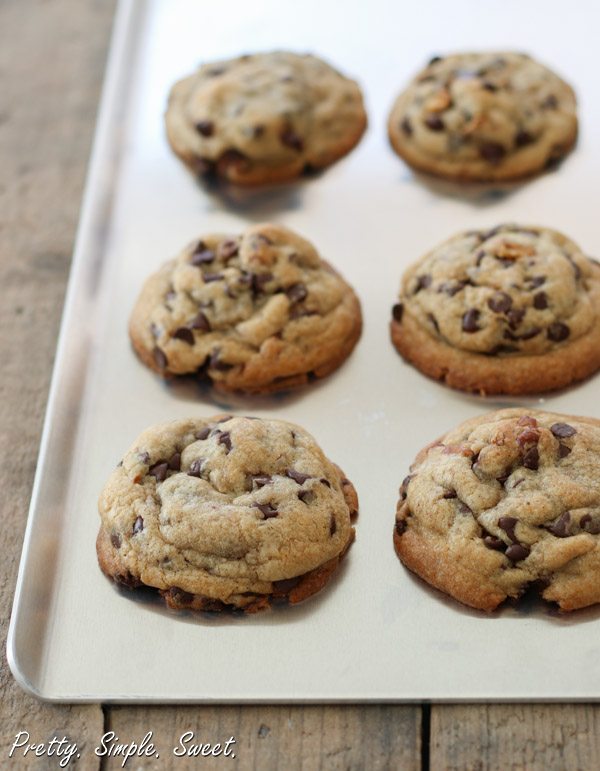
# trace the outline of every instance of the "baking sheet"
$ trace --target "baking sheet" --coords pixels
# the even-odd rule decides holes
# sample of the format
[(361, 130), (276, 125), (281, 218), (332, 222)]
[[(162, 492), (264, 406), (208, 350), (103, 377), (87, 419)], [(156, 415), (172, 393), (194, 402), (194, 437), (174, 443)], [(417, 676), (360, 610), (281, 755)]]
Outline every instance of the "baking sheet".
[[(117, 20), (58, 351), (9, 636), (8, 659), (19, 684), (39, 697), (63, 701), (228, 702), (471, 700), (592, 700), (600, 697), (600, 609), (591, 609), (563, 617), (534, 602), (486, 616), (446, 599), (403, 570), (394, 553), (391, 538), (398, 487), (418, 449), (461, 420), (510, 403), (461, 395), (430, 381), (402, 362), (388, 339), (388, 319), (403, 268), (437, 242), (464, 228), (488, 227), (504, 221), (552, 225), (570, 235), (590, 254), (600, 254), (596, 191), (600, 170), (598, 71), (588, 65), (600, 23), (600, 6), (590, 1), (569, 5), (568, 26), (560, 3), (511, 0), (398, 3), (379, 1), (340, 5), (332, 0), (306, 0), (299, 6), (273, 1), (209, 3), (184, 0), (122, 0)], [(161, 421), (225, 410), (284, 418), (305, 426), (355, 483), (361, 502), (356, 541), (338, 575), (320, 595), (302, 606), (244, 618), (179, 616), (144, 594), (139, 600), (113, 587), (96, 565), (97, 495), (115, 464), (142, 428)], [(249, 223), (267, 220), (283, 223), (305, 235), (354, 284), (363, 303), (365, 329), (354, 355), (336, 374), (304, 391), (277, 398), (221, 399), (188, 384), (164, 385), (138, 362), (129, 348), (125, 324), (143, 278), (203, 231), (239, 231)], [(318, 178), (267, 190), (223, 195), (199, 187), (167, 148), (161, 117), (170, 84), (204, 60), (279, 47), (316, 52), (361, 81), (371, 124), (356, 151)], [(430, 54), (451, 50), (495, 47), (527, 50), (553, 66), (576, 86), (580, 99), (581, 138), (577, 148), (558, 171), (514, 188), (465, 188), (415, 177), (388, 147), (384, 124), (395, 93)], [(509, 402), (600, 417), (599, 378), (544, 399), (513, 399)]]

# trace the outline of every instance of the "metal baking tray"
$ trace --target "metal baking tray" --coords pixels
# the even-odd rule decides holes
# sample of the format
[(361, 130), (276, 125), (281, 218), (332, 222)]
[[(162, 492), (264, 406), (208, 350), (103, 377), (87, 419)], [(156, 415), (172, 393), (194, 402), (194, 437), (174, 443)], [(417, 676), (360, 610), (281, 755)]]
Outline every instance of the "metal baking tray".
[[(118, 14), (62, 326), (8, 641), (9, 664), (20, 685), (40, 698), (59, 701), (154, 702), (335, 702), (438, 700), (592, 700), (600, 697), (600, 609), (560, 616), (541, 604), (527, 603), (487, 615), (464, 608), (427, 587), (398, 564), (391, 542), (398, 486), (419, 448), (461, 420), (509, 403), (466, 396), (429, 381), (401, 360), (388, 339), (388, 319), (403, 268), (430, 247), (462, 228), (487, 227), (505, 221), (548, 224), (569, 233), (590, 254), (600, 253), (596, 190), (600, 169), (598, 74), (588, 63), (600, 23), (600, 5), (590, 1), (570, 5), (569, 38), (578, 44), (565, 46), (564, 16), (558, 3), (512, 0), (495, 3), (423, 0), (410, 6), (378, 0), (341, 6), (333, 0), (307, 0), (295, 8), (277, 1), (217, 3), (122, 0)], [(170, 613), (154, 600), (119, 592), (101, 573), (96, 564), (97, 496), (112, 468), (141, 429), (160, 421), (225, 410), (285, 418), (305, 426), (355, 483), (361, 502), (356, 541), (336, 579), (319, 595), (304, 605), (245, 618), (189, 616)], [(354, 355), (335, 375), (302, 391), (277, 398), (215, 400), (210, 392), (183, 384), (165, 385), (135, 360), (126, 333), (128, 315), (144, 277), (203, 231), (240, 231), (248, 222), (279, 221), (304, 234), (355, 285), (363, 304), (365, 329)], [(361, 81), (371, 122), (365, 138), (349, 156), (317, 178), (261, 191), (223, 192), (201, 188), (168, 150), (162, 117), (169, 86), (203, 60), (280, 47), (317, 52)], [(559, 170), (513, 188), (459, 187), (414, 176), (388, 147), (384, 122), (395, 93), (430, 54), (451, 50), (507, 47), (530, 51), (556, 68), (578, 88), (582, 131), (578, 147)], [(541, 399), (514, 399), (509, 402), (600, 417), (599, 376), (575, 388)]]

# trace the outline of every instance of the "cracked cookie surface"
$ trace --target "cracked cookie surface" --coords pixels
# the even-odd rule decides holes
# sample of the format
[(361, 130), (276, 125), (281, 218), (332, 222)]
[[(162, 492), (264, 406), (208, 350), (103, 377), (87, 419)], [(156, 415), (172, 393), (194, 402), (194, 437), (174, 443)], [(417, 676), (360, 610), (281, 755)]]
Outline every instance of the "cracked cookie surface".
[(197, 175), (214, 174), (238, 185), (256, 185), (293, 179), (307, 170), (326, 167), (347, 153), (357, 144), (365, 129), (367, 121), (360, 89), (357, 84), (314, 56), (278, 51), (250, 55), (203, 65), (197, 72), (176, 83), (171, 90), (165, 118), (168, 139), (173, 150)]
[(401, 486), (394, 533), (395, 551), (406, 566), (434, 586), (470, 607), (491, 611), (509, 597), (518, 597), (533, 583), (543, 586), (542, 597), (569, 611), (600, 602), (600, 420), (520, 409), (496, 411), (467, 421), (420, 452)]
[(170, 607), (203, 610), (238, 608), (251, 612), (268, 607), (274, 599), (296, 604), (322, 588), (355, 538), (351, 521), (358, 509), (356, 491), (337, 466), (327, 459), (313, 438), (301, 427), (279, 420), (219, 415), (205, 419), (182, 420), (151, 427), (138, 437), (108, 481), (99, 499), (101, 525), (96, 545), (101, 570), (115, 581), (133, 587), (145, 585), (158, 589)]
[(396, 349), (422, 372), (455, 388), (487, 394), (519, 394), (540, 392), (560, 388), (589, 376), (600, 367), (600, 264), (584, 255), (575, 243), (556, 231), (546, 228), (507, 224), (485, 231), (469, 231), (456, 235), (435, 248), (407, 270), (403, 276), (399, 300), (392, 310), (391, 335)]
[(456, 54), (433, 58), (397, 99), (390, 113), (388, 131), (392, 146), (407, 163), (420, 171), (459, 181), (487, 181), (517, 179), (537, 173), (565, 156), (575, 143), (578, 129), (575, 94), (570, 86), (549, 69), (525, 54), (510, 52)]
[(135, 350), (146, 365), (167, 377), (195, 373), (210, 379), (217, 390), (267, 393), (305, 384), (312, 378), (329, 375), (349, 356), (360, 336), (362, 325), (360, 304), (353, 290), (329, 264), (322, 260), (311, 244), (291, 231), (276, 225), (257, 225), (249, 228), (240, 236), (208, 235), (186, 247), (176, 259), (167, 263), (145, 283), (130, 320), (130, 336)]

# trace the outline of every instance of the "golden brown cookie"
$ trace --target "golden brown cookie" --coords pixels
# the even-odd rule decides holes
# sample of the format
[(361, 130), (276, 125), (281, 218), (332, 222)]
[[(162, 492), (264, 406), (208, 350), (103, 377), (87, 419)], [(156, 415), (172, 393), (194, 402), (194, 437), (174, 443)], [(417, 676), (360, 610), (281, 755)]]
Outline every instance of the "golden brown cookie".
[(423, 373), (454, 388), (484, 394), (526, 394), (558, 389), (589, 376), (600, 368), (600, 265), (584, 255), (574, 242), (554, 230), (534, 226), (502, 225), (487, 231), (468, 231), (457, 235), (440, 244), (407, 270), (403, 277), (399, 300), (392, 310), (391, 335), (396, 349)]
[(573, 610), (600, 602), (600, 420), (519, 409), (496, 411), (467, 421), (421, 451), (418, 455), (400, 489), (394, 534), (395, 550), (404, 564), (433, 586), (471, 607), (492, 611), (506, 599), (519, 597), (530, 585), (541, 586), (542, 598), (558, 604), (562, 610)]
[(249, 228), (239, 236), (209, 235), (187, 246), (176, 259), (169, 262), (147, 280), (134, 308), (130, 322), (130, 335), (135, 350), (146, 365), (167, 377), (195, 373), (210, 380), (218, 390), (268, 393), (298, 386), (331, 373), (349, 356), (360, 336), (362, 324), (360, 304), (353, 290), (331, 266), (322, 260), (311, 244), (291, 231), (277, 225), (257, 225)]
[(538, 173), (567, 154), (576, 141), (578, 127), (575, 96), (571, 87), (549, 69), (525, 54), (510, 52), (486, 52), (457, 54), (433, 58), (400, 95), (393, 106), (388, 123), (389, 138), (394, 149), (408, 164), (420, 171), (459, 181), (494, 181), (516, 179)]
[(361, 92), (357, 84), (314, 56), (277, 51), (250, 55), (203, 65), (198, 71), (175, 84), (171, 91), (165, 118), (168, 140), (173, 150), (196, 175), (215, 175), (237, 185), (258, 185), (294, 179), (306, 171), (324, 168), (349, 152), (360, 140), (367, 123)]
[(242, 609), (251, 613), (268, 607), (274, 600), (297, 604), (321, 589), (328, 581), (355, 537), (351, 521), (358, 511), (356, 491), (337, 466), (327, 459), (310, 434), (296, 425), (279, 420), (219, 415), (209, 418), (188, 419), (154, 426), (141, 434), (110, 477), (99, 499), (101, 525), (97, 541), (97, 554), (102, 571), (117, 582), (133, 588), (145, 585), (157, 589), (170, 607), (200, 610)]

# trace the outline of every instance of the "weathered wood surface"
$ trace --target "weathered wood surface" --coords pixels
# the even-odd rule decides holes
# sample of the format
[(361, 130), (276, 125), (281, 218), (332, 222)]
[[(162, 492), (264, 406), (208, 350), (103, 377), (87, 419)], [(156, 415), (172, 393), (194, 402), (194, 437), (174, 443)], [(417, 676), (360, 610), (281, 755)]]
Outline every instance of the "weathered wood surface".
[[(113, 0), (0, 0), (0, 290), (0, 431), (0, 499), (3, 533), (0, 567), (0, 633), (5, 640), (49, 382), (49, 378), (94, 123), (114, 5)], [(138, 741), (151, 729), (161, 758), (130, 761), (127, 768), (160, 769), (227, 766), (244, 769), (420, 769), (591, 769), (600, 767), (599, 712), (597, 706), (546, 705), (436, 706), (423, 712), (419, 706), (233, 707), (109, 707), (45, 705), (23, 694), (13, 680), (4, 659), (0, 675), (0, 767), (41, 769), (58, 768), (56, 759), (7, 760), (8, 751), (18, 730), (28, 730), (36, 742), (67, 734), (82, 750), (76, 769), (120, 768), (121, 760), (97, 758), (92, 752), (104, 730), (112, 730), (124, 741)], [(172, 751), (184, 731), (194, 731), (194, 742), (222, 742), (234, 735), (236, 760), (188, 760), (173, 756)]]

